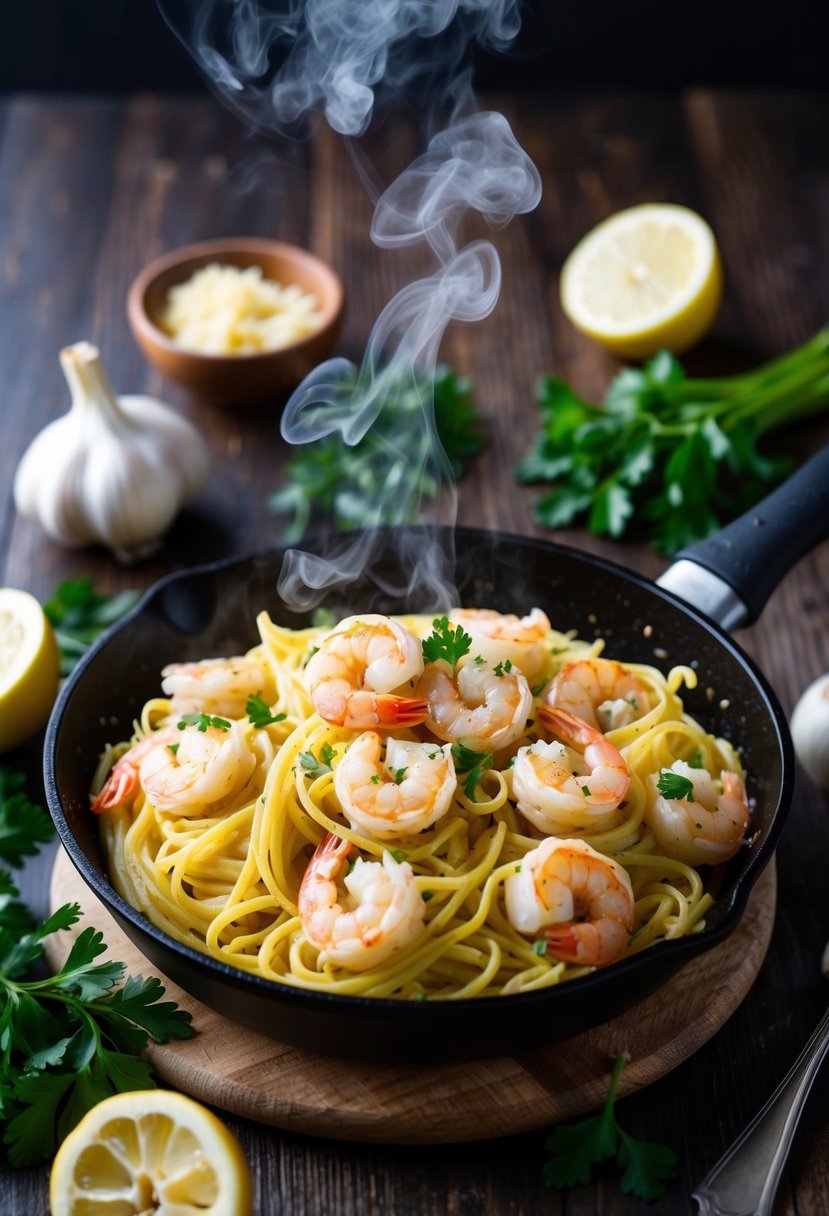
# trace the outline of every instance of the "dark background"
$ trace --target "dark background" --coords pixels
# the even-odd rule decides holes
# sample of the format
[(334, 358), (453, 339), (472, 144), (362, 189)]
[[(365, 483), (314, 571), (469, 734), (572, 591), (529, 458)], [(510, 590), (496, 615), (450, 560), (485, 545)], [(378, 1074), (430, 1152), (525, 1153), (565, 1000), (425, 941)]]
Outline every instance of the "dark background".
[[(665, 0), (538, 0), (526, 5), (521, 34), (511, 57), (478, 55), (475, 80), (478, 87), (543, 88), (555, 90), (668, 88), (691, 84), (792, 87), (824, 87), (828, 25), (826, 0), (791, 0), (772, 6), (760, 0), (695, 0), (691, 4)], [(197, 67), (166, 25), (154, 0), (0, 0), (3, 22), (0, 44), (0, 90), (74, 90), (199, 89), (204, 86)], [(176, 0), (180, 11), (195, 11), (195, 0)]]

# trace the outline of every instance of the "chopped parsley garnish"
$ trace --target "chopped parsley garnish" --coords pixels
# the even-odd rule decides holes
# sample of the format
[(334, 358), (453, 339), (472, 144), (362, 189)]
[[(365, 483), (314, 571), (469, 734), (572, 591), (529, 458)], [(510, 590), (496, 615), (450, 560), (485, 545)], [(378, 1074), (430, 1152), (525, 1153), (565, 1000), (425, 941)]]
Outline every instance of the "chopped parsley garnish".
[(380, 778), (378, 774), (373, 774), (370, 779), (371, 783), (376, 785), (380, 783)]
[(175, 756), (180, 746), (179, 742), (174, 744), (168, 744), (168, 750), (173, 754), (171, 755)]
[(311, 750), (300, 752), (298, 756), (299, 763), (304, 771), (305, 775), (313, 779), (332, 771), (330, 762), (333, 758), (334, 750), (329, 744), (323, 744), (320, 750), (321, 759), (317, 758)]
[(657, 788), (664, 797), (671, 800), (690, 800), (694, 792), (693, 782), (688, 778), (670, 770), (663, 770), (657, 782)]
[(482, 753), (469, 748), (461, 742), (452, 744), (451, 750), (457, 772), (461, 774), (466, 773), (467, 777), (463, 784), (465, 794), (472, 802), (476, 801), (475, 790), (481, 782), (484, 772), (493, 767), (494, 755), (490, 753)]
[(251, 724), (258, 729), (262, 729), (268, 726), (285, 720), (287, 715), (283, 712), (274, 715), (265, 701), (257, 694), (253, 694), (247, 699), (245, 711)]
[(701, 749), (697, 749), (693, 757), (687, 762), (689, 767), (697, 769), (703, 768), (703, 757)]
[(472, 637), (465, 632), (461, 626), (450, 623), (446, 615), (433, 620), (433, 632), (422, 643), (423, 659), (427, 662), (446, 661), (453, 669), (462, 657), (468, 653), (472, 644)]
[(397, 784), (400, 784), (404, 778), (405, 774), (407, 771), (407, 766), (394, 770), (393, 774), (394, 780)]
[(511, 660), (507, 659), (501, 662), (500, 662), (493, 668), (493, 672), (496, 676), (500, 677), (511, 672), (512, 666)]
[(531, 688), (531, 693), (533, 697), (539, 696), (543, 691), (547, 683), (546, 678)]
[(586, 798), (588, 796), (591, 794), (590, 787), (586, 785), (582, 785), (581, 789)]
[(407, 854), (405, 851), (398, 849), (390, 849), (388, 851), (394, 860), (399, 864), (405, 862), (407, 858)]
[(188, 726), (196, 726), (200, 732), (206, 732), (211, 727), (223, 730), (227, 730), (231, 729), (231, 722), (221, 717), (209, 715), (204, 713), (192, 713), (183, 716), (179, 721), (177, 725), (179, 730), (183, 730)]
[(551, 1156), (543, 1167), (544, 1182), (548, 1187), (561, 1189), (589, 1184), (593, 1165), (614, 1157), (618, 1166), (622, 1169), (621, 1188), (624, 1194), (632, 1194), (648, 1202), (664, 1196), (666, 1190), (665, 1183), (676, 1176), (677, 1157), (673, 1150), (661, 1144), (637, 1140), (619, 1126), (614, 1111), (616, 1092), (625, 1057), (620, 1055), (615, 1059), (607, 1098), (601, 1113), (584, 1120), (556, 1127), (546, 1141), (545, 1146)]
[(541, 957), (546, 957), (548, 950), (548, 942), (542, 939), (534, 942), (532, 946), (533, 953)]

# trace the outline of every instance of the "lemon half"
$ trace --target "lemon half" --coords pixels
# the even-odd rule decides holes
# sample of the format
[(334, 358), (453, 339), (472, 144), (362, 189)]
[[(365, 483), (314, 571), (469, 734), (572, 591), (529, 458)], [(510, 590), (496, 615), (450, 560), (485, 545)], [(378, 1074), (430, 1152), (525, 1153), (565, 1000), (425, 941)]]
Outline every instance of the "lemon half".
[(59, 680), (59, 654), (53, 631), (39, 602), (28, 592), (10, 588), (0, 588), (0, 752), (4, 752), (22, 743), (44, 725), (56, 697)]
[(54, 1160), (50, 1178), (51, 1216), (147, 1216), (158, 1211), (182, 1216), (252, 1216), (251, 1173), (240, 1144), (222, 1122), (203, 1105), (177, 1092), (165, 1090), (121, 1092), (103, 1100), (88, 1112), (62, 1144)]
[(643, 359), (664, 347), (678, 354), (696, 343), (712, 324), (722, 297), (723, 278), (721, 261), (714, 234), (704, 219), (689, 209), (675, 204), (645, 204), (621, 211), (599, 224), (578, 243), (563, 266), (560, 291), (563, 309), (574, 325), (621, 358)]

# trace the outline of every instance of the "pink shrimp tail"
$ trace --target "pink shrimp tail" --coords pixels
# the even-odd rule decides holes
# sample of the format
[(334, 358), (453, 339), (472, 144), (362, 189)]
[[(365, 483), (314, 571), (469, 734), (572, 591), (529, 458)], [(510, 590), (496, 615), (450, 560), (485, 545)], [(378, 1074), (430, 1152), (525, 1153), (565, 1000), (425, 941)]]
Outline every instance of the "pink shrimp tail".
[(328, 877), (332, 877), (336, 875), (342, 863), (347, 857), (353, 846), (351, 842), (328, 831), (319, 843), (312, 858), (311, 864), (315, 866), (318, 872)]
[(378, 694), (376, 700), (378, 720), (381, 726), (411, 726), (420, 724), (426, 719), (428, 712), (428, 706), (425, 700), (418, 698), (406, 698), (393, 694)]
[(542, 724), (554, 734), (567, 742), (576, 742), (586, 746), (595, 741), (601, 733), (597, 731), (581, 718), (569, 711), (547, 704), (543, 704), (538, 708), (537, 715)]
[[(550, 926), (544, 930), (548, 946), (548, 953), (565, 962), (583, 965), (601, 967), (616, 961), (623, 953), (628, 941), (629, 927), (620, 923), (603, 920), (596, 923), (586, 922), (571, 922)], [(600, 932), (600, 925), (605, 931)]]
[(101, 791), (91, 802), (91, 809), (94, 813), (98, 814), (114, 809), (126, 801), (134, 791), (138, 781), (138, 773), (136, 768), (131, 764), (116, 763)]

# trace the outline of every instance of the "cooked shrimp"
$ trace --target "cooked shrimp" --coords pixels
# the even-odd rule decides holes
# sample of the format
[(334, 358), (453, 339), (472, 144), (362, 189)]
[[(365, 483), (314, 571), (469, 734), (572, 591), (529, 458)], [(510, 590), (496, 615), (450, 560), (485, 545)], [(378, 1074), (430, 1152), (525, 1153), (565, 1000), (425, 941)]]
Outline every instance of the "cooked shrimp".
[(381, 964), (410, 945), (422, 931), (426, 905), (417, 889), (410, 864), (395, 861), (390, 851), (384, 851), (382, 863), (359, 860), (343, 879), (346, 892), (341, 895), (336, 885), (352, 846), (348, 841), (328, 833), (319, 844), (303, 876), (298, 898), (299, 917), (306, 937), (330, 961), (351, 971), (364, 971)]
[(463, 740), (469, 747), (479, 750), (494, 751), (507, 746), (519, 738), (523, 732), (532, 707), (533, 697), (525, 677), (518, 669), (502, 670), (500, 674), (486, 661), (468, 663), (455, 671), (442, 659), (427, 665), (418, 688), (428, 707), (426, 724), (437, 737), (449, 742)]
[[(725, 770), (720, 773), (721, 794), (717, 783), (705, 769), (692, 767), (679, 759), (670, 768), (650, 777), (650, 795), (644, 817), (667, 855), (692, 865), (717, 864), (733, 857), (742, 845), (749, 820), (749, 811), (744, 783), (737, 773)], [(692, 798), (669, 798), (659, 791), (657, 784), (662, 774), (672, 772), (692, 782)]]
[(368, 731), (360, 735), (352, 742), (335, 771), (334, 786), (344, 813), (353, 826), (366, 832), (377, 839), (387, 839), (421, 832), (443, 817), (449, 809), (457, 783), (450, 745), (427, 744), (391, 738), (387, 739), (385, 759), (381, 764), (382, 738), (375, 732)]
[(601, 732), (567, 711), (541, 706), (538, 719), (559, 738), (549, 743), (539, 741), (517, 752), (513, 769), (513, 790), (520, 811), (541, 831), (556, 832), (563, 826), (587, 826), (614, 811), (625, 798), (631, 777), (628, 767), (619, 751)]
[(421, 699), (396, 693), (405, 682), (417, 680), (423, 670), (422, 644), (418, 638), (397, 621), (383, 615), (367, 614), (344, 619), (324, 640), (307, 665), (306, 674), (311, 701), (317, 713), (330, 724), (357, 730), (412, 725), (422, 722), (426, 714), (426, 705)]
[(139, 766), (141, 759), (156, 747), (175, 745), (179, 740), (179, 731), (173, 726), (156, 732), (135, 743), (116, 761), (99, 793), (91, 799), (91, 808), (93, 812), (100, 813), (111, 810), (129, 802), (138, 789), (139, 783)]
[(566, 962), (600, 967), (616, 961), (627, 947), (634, 920), (634, 899), (629, 876), (621, 865), (596, 851), (584, 841), (548, 838), (524, 856), (519, 873), (510, 874), (505, 883), (505, 899), (508, 919), (520, 933), (534, 934), (543, 929), (547, 942), (547, 953)]
[(451, 621), (462, 626), (472, 639), (472, 656), (479, 655), (493, 664), (509, 662), (520, 669), (529, 681), (534, 683), (546, 673), (550, 650), (545, 644), (551, 629), (549, 618), (542, 610), (536, 607), (527, 616), (520, 618), (514, 614), (503, 614), (490, 609), (454, 609), (450, 616)]
[(212, 727), (203, 731), (193, 725), (182, 729), (167, 727), (141, 740), (118, 760), (100, 793), (93, 802), (92, 809), (97, 812), (109, 810), (131, 799), (140, 785), (158, 810), (166, 811), (186, 808), (191, 813), (215, 804), (240, 790), (249, 779), (256, 765), (256, 759), (247, 746), (245, 725), (236, 721), (228, 730)]
[(606, 732), (628, 724), (642, 717), (651, 708), (647, 689), (630, 670), (618, 662), (596, 657), (572, 661), (556, 675), (545, 697), (545, 703), (550, 707), (564, 709), (576, 715), (593, 727)]
[(195, 662), (170, 664), (162, 670), (162, 690), (166, 696), (170, 697), (173, 711), (179, 714), (198, 712), (238, 719), (245, 716), (248, 697), (260, 694), (269, 704), (275, 695), (274, 682), (265, 661), (251, 656), (238, 656), (229, 658), (211, 659)]

